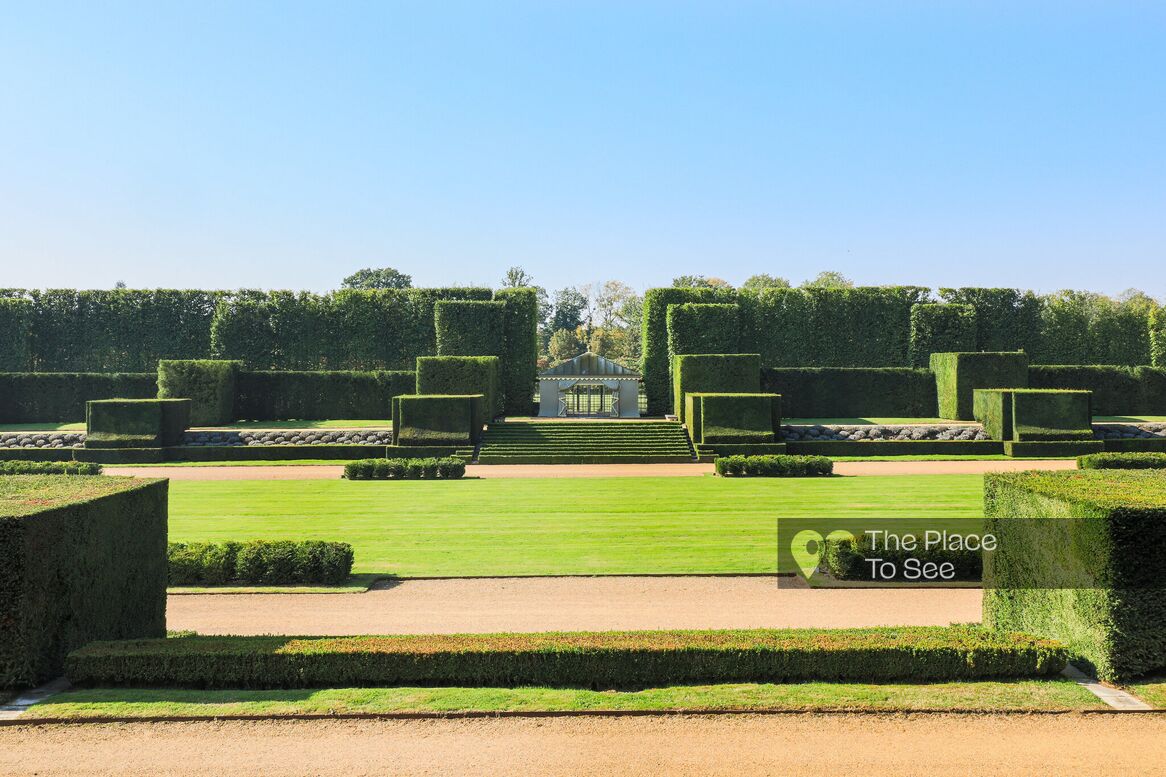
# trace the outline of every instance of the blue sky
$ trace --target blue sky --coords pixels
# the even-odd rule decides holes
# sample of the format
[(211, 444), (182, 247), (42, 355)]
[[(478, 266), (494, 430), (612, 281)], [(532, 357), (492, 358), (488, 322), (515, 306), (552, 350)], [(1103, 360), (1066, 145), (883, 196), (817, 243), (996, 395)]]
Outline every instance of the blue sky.
[(0, 38), (0, 286), (129, 286), (328, 288), (359, 267), (390, 265), (414, 275), (416, 285), (497, 282), (507, 266), (519, 263), (550, 288), (617, 277), (642, 290), (685, 272), (717, 275), (736, 283), (759, 271), (801, 280), (824, 269), (840, 270), (859, 282), (1082, 288), (1116, 293), (1132, 285), (1166, 298), (1166, 3), (887, 3), (495, 2), (487, 3), (30, 3), (5, 7)]

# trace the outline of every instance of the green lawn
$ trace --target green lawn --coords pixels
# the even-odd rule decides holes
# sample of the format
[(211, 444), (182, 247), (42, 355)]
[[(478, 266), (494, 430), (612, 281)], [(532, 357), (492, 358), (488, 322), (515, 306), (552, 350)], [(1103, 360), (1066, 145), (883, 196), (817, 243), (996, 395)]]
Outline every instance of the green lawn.
[(322, 690), (218, 691), (172, 689), (84, 689), (65, 692), (30, 709), (28, 717), (121, 717), (325, 714), (411, 712), (493, 711), (671, 710), (776, 709), (805, 710), (1080, 710), (1105, 708), (1096, 697), (1072, 681), (1052, 680), (918, 684), (847, 684), (843, 683), (735, 684), (657, 688), (635, 691), (600, 691), (533, 687), (517, 688), (351, 688)]
[(417, 576), (679, 573), (773, 573), (776, 565), (776, 520), (779, 516), (898, 517), (921, 518), (919, 526), (935, 526), (946, 518), (982, 516), (982, 477), (977, 475), (919, 475), (878, 477), (781, 479), (659, 478), (497, 479), (449, 481), (357, 481), (333, 480), (173, 481), (170, 485), (170, 540), (175, 541), (212, 541), (261, 539), (319, 539), (348, 541), (355, 546), (355, 572)]
[(55, 423), (51, 422), (33, 423), (14, 423), (0, 424), (0, 432), (48, 431), (79, 431), (84, 432), (86, 429), (86, 425), (83, 421), (72, 423)]
[(1160, 675), (1153, 677), (1146, 678), (1132, 684), (1128, 689), (1132, 693), (1158, 709), (1166, 709), (1166, 675)]

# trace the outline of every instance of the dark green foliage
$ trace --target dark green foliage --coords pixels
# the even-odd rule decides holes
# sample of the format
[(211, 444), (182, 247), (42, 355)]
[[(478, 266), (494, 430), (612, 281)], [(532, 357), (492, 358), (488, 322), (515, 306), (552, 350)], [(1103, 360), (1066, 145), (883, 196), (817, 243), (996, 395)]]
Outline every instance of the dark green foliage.
[(835, 456), (941, 455), (948, 456), (979, 455), (999, 455), (1004, 453), (1003, 443), (990, 440), (866, 440), (859, 441), (844, 440), (826, 441), (803, 441), (786, 443), (787, 450), (792, 454)]
[(30, 343), (33, 307), (31, 301), (19, 298), (0, 298), (0, 371), (23, 371), (29, 369), (31, 360)]
[(370, 459), (349, 462), (345, 467), (343, 477), (352, 480), (434, 479), (459, 479), (465, 475), (465, 463), (462, 459), (451, 457), (434, 458), (425, 457), (421, 458)]
[(1028, 386), (1028, 358), (1023, 352), (1003, 352), (999, 353), (932, 353), (930, 365), (936, 381), (938, 414), (941, 418), (960, 420), (974, 420), (973, 393), (975, 389), (994, 388), (1023, 388)]
[[(1020, 350), (1034, 354), (1040, 346), (1041, 318), (1041, 299), (1031, 292), (1006, 288), (966, 288), (941, 288), (938, 293), (946, 302), (971, 305), (975, 309), (977, 334), (974, 351), (1001, 352)], [(1002, 386), (980, 386), (989, 388)]]
[(1133, 452), (1127, 453), (1111, 452), (1086, 455), (1079, 457), (1077, 462), (1079, 469), (1166, 469), (1166, 453), (1154, 452)]
[(421, 445), (427, 446), (444, 445), (466, 445), (476, 442), (481, 433), (485, 400), (484, 394), (471, 395), (402, 395), (394, 398), (394, 425), (395, 443), (400, 446)]
[(757, 393), (713, 393), (691, 392), (685, 394), (685, 416), (690, 437), (695, 445), (723, 444), (755, 444), (774, 443), (781, 424), (781, 395)]
[(741, 324), (738, 305), (730, 303), (685, 303), (668, 306), (666, 317), (669, 354), (674, 357), (680, 354), (728, 354), (740, 352)]
[[(313, 444), (309, 445), (245, 445), (223, 446), (183, 446), (161, 449), (162, 460), (169, 461), (211, 462), (218, 461), (270, 461), (303, 460), (346, 460), (366, 458), (371, 455), (382, 455), (386, 450), (386, 446), (361, 444)], [(78, 456), (90, 456), (97, 453), (124, 454), (125, 449), (105, 451), (87, 449), (77, 451)], [(113, 456), (103, 460), (109, 463), (120, 463)]]
[(1106, 452), (1166, 452), (1166, 438), (1156, 437), (1154, 438), (1134, 438), (1104, 439), (1104, 448)]
[(241, 362), (216, 360), (160, 360), (158, 364), (158, 398), (187, 398), (191, 400), (190, 423), (195, 426), (206, 426), (230, 423), (235, 420), (236, 379)]
[(236, 415), (239, 419), (260, 421), (279, 420), (382, 419), (391, 418), (391, 401), (394, 396), (413, 392), (415, 388), (415, 373), (408, 371), (241, 371), (237, 377)]
[(671, 364), (668, 347), (667, 310), (670, 305), (686, 303), (731, 303), (737, 301), (737, 293), (731, 289), (677, 288), (647, 289), (644, 296), (641, 328), (642, 342), (642, 370), (648, 415), (663, 415), (673, 407)]
[(498, 301), (441, 301), (435, 308), (436, 343), (438, 355), (479, 356), (491, 355), (501, 357), (505, 356), (505, 303)]
[(1147, 364), (1150, 360), (1150, 314), (1154, 303), (1120, 302), (1096, 293), (1064, 290), (1045, 296), (1042, 300), (1040, 336), (1037, 349), (1030, 352), (1034, 362), (1045, 364), (1108, 364), (1131, 365)]
[(85, 420), (87, 400), (116, 398), (154, 398), (157, 393), (157, 373), (0, 373), (0, 423), (55, 422), (78, 422)]
[(890, 547), (881, 542), (876, 550), (872, 534), (864, 533), (853, 539), (827, 538), (822, 556), (822, 564), (832, 577), (838, 580), (871, 580), (870, 566), (867, 559), (877, 558), (893, 563), (898, 573), (892, 580), (911, 582), (904, 574), (907, 559), (915, 559), (922, 563), (951, 564), (954, 569), (954, 576), (947, 579), (965, 581), (979, 581), (982, 574), (982, 552), (963, 549), (956, 550), (944, 546), (926, 548), (922, 538), (918, 538), (918, 548), (905, 551), (901, 545)]
[(985, 431), (991, 439), (1001, 441), (1014, 439), (1012, 393), (1011, 389), (975, 389), (974, 394), (974, 418), (981, 423)]
[(760, 386), (760, 357), (756, 354), (689, 354), (676, 356), (673, 363), (673, 411), (683, 423), (685, 410), (685, 394), (692, 392), (725, 393), (758, 393)]
[[(1074, 655), (1091, 663), (1100, 679), (1113, 682), (1166, 667), (1166, 527), (1166, 490), (1161, 473), (1108, 470), (1001, 473), (985, 475), (986, 530), (996, 536), (999, 548), (985, 559), (984, 617), (986, 625), (1056, 638), (1068, 644)], [(1075, 580), (1073, 588), (1035, 588), (1030, 582), (1055, 573), (1055, 579)]]
[(538, 335), (539, 313), (538, 290), (533, 288), (506, 288), (495, 291), (495, 299), (504, 302), (503, 324), (505, 343), (505, 352), (502, 357), (499, 376), (501, 392), (504, 398), (503, 409), (506, 414), (520, 416), (532, 414), (534, 387), (536, 380), (539, 349)]
[(1093, 412), (1098, 415), (1153, 415), (1166, 414), (1166, 369), (1143, 366), (1133, 367), (1097, 365), (1081, 366), (1054, 366), (1032, 365), (1029, 369), (1029, 387), (1036, 388), (1088, 390), (1092, 392)]
[(787, 417), (806, 418), (892, 417), (907, 418), (932, 417), (937, 414), (935, 376), (930, 370), (886, 367), (882, 368), (762, 368), (762, 390), (783, 395), (783, 412)]
[(970, 304), (947, 304), (917, 303), (911, 308), (909, 362), (912, 366), (925, 368), (929, 366), (931, 352), (966, 352), (976, 350), (976, 312)]
[(41, 447), (39, 448), (0, 448), (0, 460), (45, 462), (54, 461), (70, 461), (74, 458), (73, 453), (74, 449), (68, 448), (55, 448)]
[(426, 395), (452, 395), (483, 394), (491, 418), (502, 413), (502, 397), (499, 387), (499, 358), (494, 356), (439, 356), (435, 357), (417, 357), (416, 393)]
[(704, 444), (697, 446), (698, 453), (702, 458), (710, 455), (715, 457), (720, 456), (762, 456), (786, 454), (787, 450), (786, 443), (768, 442), (766, 443), (725, 444)]
[(1003, 441), (1005, 455), (1017, 458), (1046, 458), (1075, 457), (1104, 451), (1105, 445), (1102, 440), (1076, 440), (1068, 441), (1046, 440), (1031, 440), (1027, 441)]
[(715, 464), (716, 474), (727, 477), (797, 477), (828, 476), (833, 474), (833, 461), (825, 456), (785, 455), (731, 455), (717, 458)]
[(909, 680), (914, 682), (1053, 675), (1065, 668), (1067, 651), (1058, 642), (967, 626), (819, 630), (668, 631), (354, 637), (202, 637), (93, 643), (69, 655), (68, 678), (78, 685), (222, 688), (276, 688), (414, 686), (514, 687), (521, 686), (631, 688), (719, 682), (880, 681)]
[(165, 450), (160, 447), (131, 447), (127, 446), (107, 447), (95, 446), (72, 450), (74, 460), (82, 462), (89, 462), (112, 465), (131, 464), (158, 463), (165, 460)]
[(1093, 440), (1091, 420), (1089, 391), (1050, 389), (975, 389), (974, 394), (974, 416), (993, 440), (1041, 441)]
[(9, 475), (100, 475), (102, 471), (101, 464), (66, 461), (35, 461), (13, 460), (0, 460), (0, 476)]
[(93, 640), (163, 637), (165, 633), (166, 580), (167, 480), (157, 480), (31, 476), (0, 479), (0, 688), (34, 686), (61, 674), (67, 652)]
[(353, 563), (353, 548), (349, 543), (317, 541), (255, 541), (244, 542), (204, 543), (170, 543), (168, 549), (169, 584), (174, 586), (241, 585), (298, 585), (309, 584), (340, 585), (348, 579)]
[(160, 399), (146, 400), (110, 399), (87, 402), (87, 427), (85, 448), (154, 448), (178, 445), (182, 442), (184, 432), (189, 426), (190, 399)]

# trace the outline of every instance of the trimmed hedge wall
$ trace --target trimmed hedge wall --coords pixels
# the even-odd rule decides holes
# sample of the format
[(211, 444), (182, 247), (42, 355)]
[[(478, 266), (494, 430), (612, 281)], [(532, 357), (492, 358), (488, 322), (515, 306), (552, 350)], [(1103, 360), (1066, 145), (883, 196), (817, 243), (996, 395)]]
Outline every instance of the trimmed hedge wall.
[(17, 372), (29, 369), (31, 359), (29, 350), (32, 318), (32, 302), (25, 299), (0, 297), (0, 372), (12, 371)]
[(503, 325), (505, 342), (505, 350), (499, 368), (500, 391), (503, 397), (503, 409), (506, 414), (521, 416), (533, 414), (533, 397), (537, 374), (537, 362), (539, 353), (538, 330), (539, 319), (538, 290), (533, 288), (506, 288), (495, 291), (495, 299), (504, 303)]
[(1079, 469), (1166, 469), (1166, 453), (1154, 452), (1137, 452), (1125, 453), (1109, 452), (1092, 454), (1079, 457), (1077, 462)]
[[(998, 549), (985, 559), (984, 621), (992, 627), (1043, 635), (1064, 641), (1075, 655), (1090, 662), (1101, 680), (1114, 681), (1166, 668), (1166, 493), (1160, 473), (1108, 470), (1061, 472), (994, 473), (985, 476), (985, 530), (997, 537)], [(1073, 580), (1073, 587), (1034, 588), (1033, 582), (1054, 574), (1046, 583)]]
[(740, 352), (741, 324), (738, 305), (730, 303), (682, 303), (668, 306), (666, 316), (668, 350), (671, 357), (682, 354), (731, 354)]
[(37, 461), (15, 460), (0, 460), (0, 476), (12, 475), (98, 475), (102, 473), (101, 464), (66, 461)]
[(1096, 415), (1166, 415), (1166, 369), (1143, 366), (1130, 367), (1099, 365), (1051, 365), (1030, 365), (1029, 370), (1029, 388), (1089, 390), (1093, 392), (1092, 407)]
[(940, 418), (959, 420), (974, 420), (974, 389), (997, 388), (1023, 388), (1028, 386), (1028, 359), (1024, 353), (1012, 352), (990, 353), (932, 353), (930, 364), (936, 382), (938, 414)]
[(1043, 389), (974, 389), (974, 416), (993, 440), (1040, 441), (1093, 440), (1093, 432), (1091, 423), (1090, 392), (1075, 390)]
[(1149, 337), (1151, 358), (1151, 365), (1161, 368), (1166, 368), (1166, 307), (1160, 307), (1151, 312), (1150, 323), (1150, 333)]
[(500, 301), (441, 301), (435, 307), (435, 318), (437, 354), (443, 356), (484, 356), (491, 355), (501, 357), (505, 356), (505, 303)]
[(221, 688), (282, 688), (408, 686), (516, 687), (521, 686), (631, 688), (714, 682), (878, 681), (907, 680), (915, 682), (1054, 675), (1066, 666), (1066, 648), (1054, 641), (966, 626), (820, 630), (665, 631), (339, 637), (203, 637), (92, 643), (68, 656), (68, 677), (77, 685)]
[(482, 426), (485, 422), (484, 414), (485, 396), (480, 394), (472, 395), (403, 395), (393, 398), (393, 417), (394, 439), (396, 445), (404, 447), (415, 445), (428, 446), (460, 446), (475, 443), (481, 435)]
[(85, 448), (158, 448), (182, 444), (184, 431), (189, 427), (190, 399), (160, 399), (144, 400), (111, 399), (87, 402), (87, 424)]
[(67, 652), (95, 640), (165, 637), (167, 504), (168, 482), (164, 480), (32, 476), (5, 479), (0, 495), (0, 639), (0, 688), (35, 686), (61, 674)]
[[(992, 352), (1004, 352), (1022, 350), (1028, 353), (1034, 353), (1038, 350), (1041, 330), (1041, 299), (1032, 292), (1009, 288), (990, 288), (965, 287), (961, 288), (939, 288), (939, 295), (945, 302), (970, 305), (976, 312), (976, 339), (974, 348), (969, 350)], [(998, 386), (983, 386), (990, 388)]]
[(1003, 441), (1005, 455), (1018, 458), (1044, 458), (1075, 457), (1104, 451), (1105, 445), (1102, 440), (1075, 440), (1071, 441), (1032, 440), (1028, 441)]
[(345, 466), (343, 478), (351, 480), (447, 479), (459, 479), (465, 476), (465, 462), (461, 459), (453, 457), (425, 457), (421, 458), (369, 459), (350, 462)]
[(667, 310), (670, 305), (686, 303), (731, 303), (737, 301), (737, 293), (730, 289), (659, 288), (647, 290), (644, 295), (641, 327), (642, 349), (642, 375), (647, 404), (647, 415), (662, 415), (674, 408), (672, 366), (668, 347)]
[(423, 395), (458, 395), (483, 394), (491, 418), (502, 413), (502, 397), (499, 387), (499, 358), (494, 356), (438, 356), (434, 357), (417, 357), (416, 393)]
[(690, 437), (695, 445), (774, 443), (781, 424), (781, 396), (773, 394), (751, 393), (711, 393), (691, 392), (685, 394), (685, 416)]
[(70, 423), (83, 421), (86, 416), (86, 402), (90, 400), (117, 398), (144, 399), (157, 397), (157, 373), (0, 373), (0, 423), (17, 423), (40, 422)]
[(160, 360), (158, 366), (158, 399), (187, 398), (191, 400), (190, 425), (197, 426), (226, 424), (235, 420), (236, 381), (241, 362), (214, 360)]
[(171, 586), (244, 585), (286, 585), (309, 584), (338, 585), (348, 580), (353, 563), (353, 548), (349, 543), (317, 541), (270, 541), (257, 540), (245, 542), (202, 543), (170, 543), (168, 547), (168, 579)]
[(937, 394), (934, 374), (929, 370), (895, 367), (880, 368), (761, 368), (761, 391), (782, 394), (783, 413), (787, 418), (836, 418), (869, 417), (922, 418), (937, 416)]
[(784, 455), (731, 455), (717, 458), (715, 464), (716, 474), (727, 477), (795, 477), (828, 476), (833, 474), (833, 461), (826, 456)]
[(948, 304), (918, 303), (911, 308), (910, 319), (910, 334), (909, 363), (915, 367), (928, 368), (930, 361), (930, 354), (938, 352), (966, 352), (976, 350), (976, 319), (975, 308), (970, 305), (954, 303)]
[(760, 357), (756, 354), (689, 354), (676, 356), (673, 365), (673, 411), (683, 423), (685, 410), (685, 395), (691, 392), (714, 393), (758, 393), (760, 383)]
[(416, 379), (412, 371), (241, 371), (237, 377), (236, 417), (242, 420), (266, 421), (270, 420), (373, 419), (389, 419), (392, 413), (391, 402), (393, 397), (414, 392)]

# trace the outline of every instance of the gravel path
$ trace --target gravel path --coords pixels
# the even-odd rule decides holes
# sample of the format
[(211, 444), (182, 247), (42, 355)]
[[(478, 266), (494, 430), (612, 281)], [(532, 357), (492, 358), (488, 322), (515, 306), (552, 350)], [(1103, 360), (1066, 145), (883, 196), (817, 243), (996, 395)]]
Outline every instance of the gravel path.
[(542, 578), (408, 580), (361, 594), (182, 595), (169, 598), (167, 616), (169, 629), (189, 629), (205, 634), (267, 634), (322, 635), (578, 630), (701, 628), (861, 627), (883, 625), (940, 625), (981, 620), (981, 592), (977, 589), (928, 589), (822, 590), (778, 589), (773, 577), (616, 577)]
[(858, 775), (1157, 775), (1166, 773), (1166, 716), (1153, 714), (992, 716), (958, 715), (792, 715), (681, 716), (393, 721), (319, 721), (110, 724), (0, 728), (0, 773), (7, 775), (345, 775), (578, 775), (582, 774), (633, 775), (853, 774)]
[[(472, 465), (467, 468), (467, 476), (483, 478), (576, 478), (705, 476), (713, 473), (713, 464), (609, 464), (587, 465)], [(344, 467), (335, 465), (309, 465), (259, 466), (164, 467), (105, 467), (105, 474), (144, 477), (165, 477), (174, 480), (274, 480), (335, 479), (341, 476)], [(835, 462), (835, 473), (841, 475), (977, 474), (988, 472), (1041, 469), (1046, 470), (1076, 469), (1074, 460), (994, 460), (990, 461), (907, 461)]]

